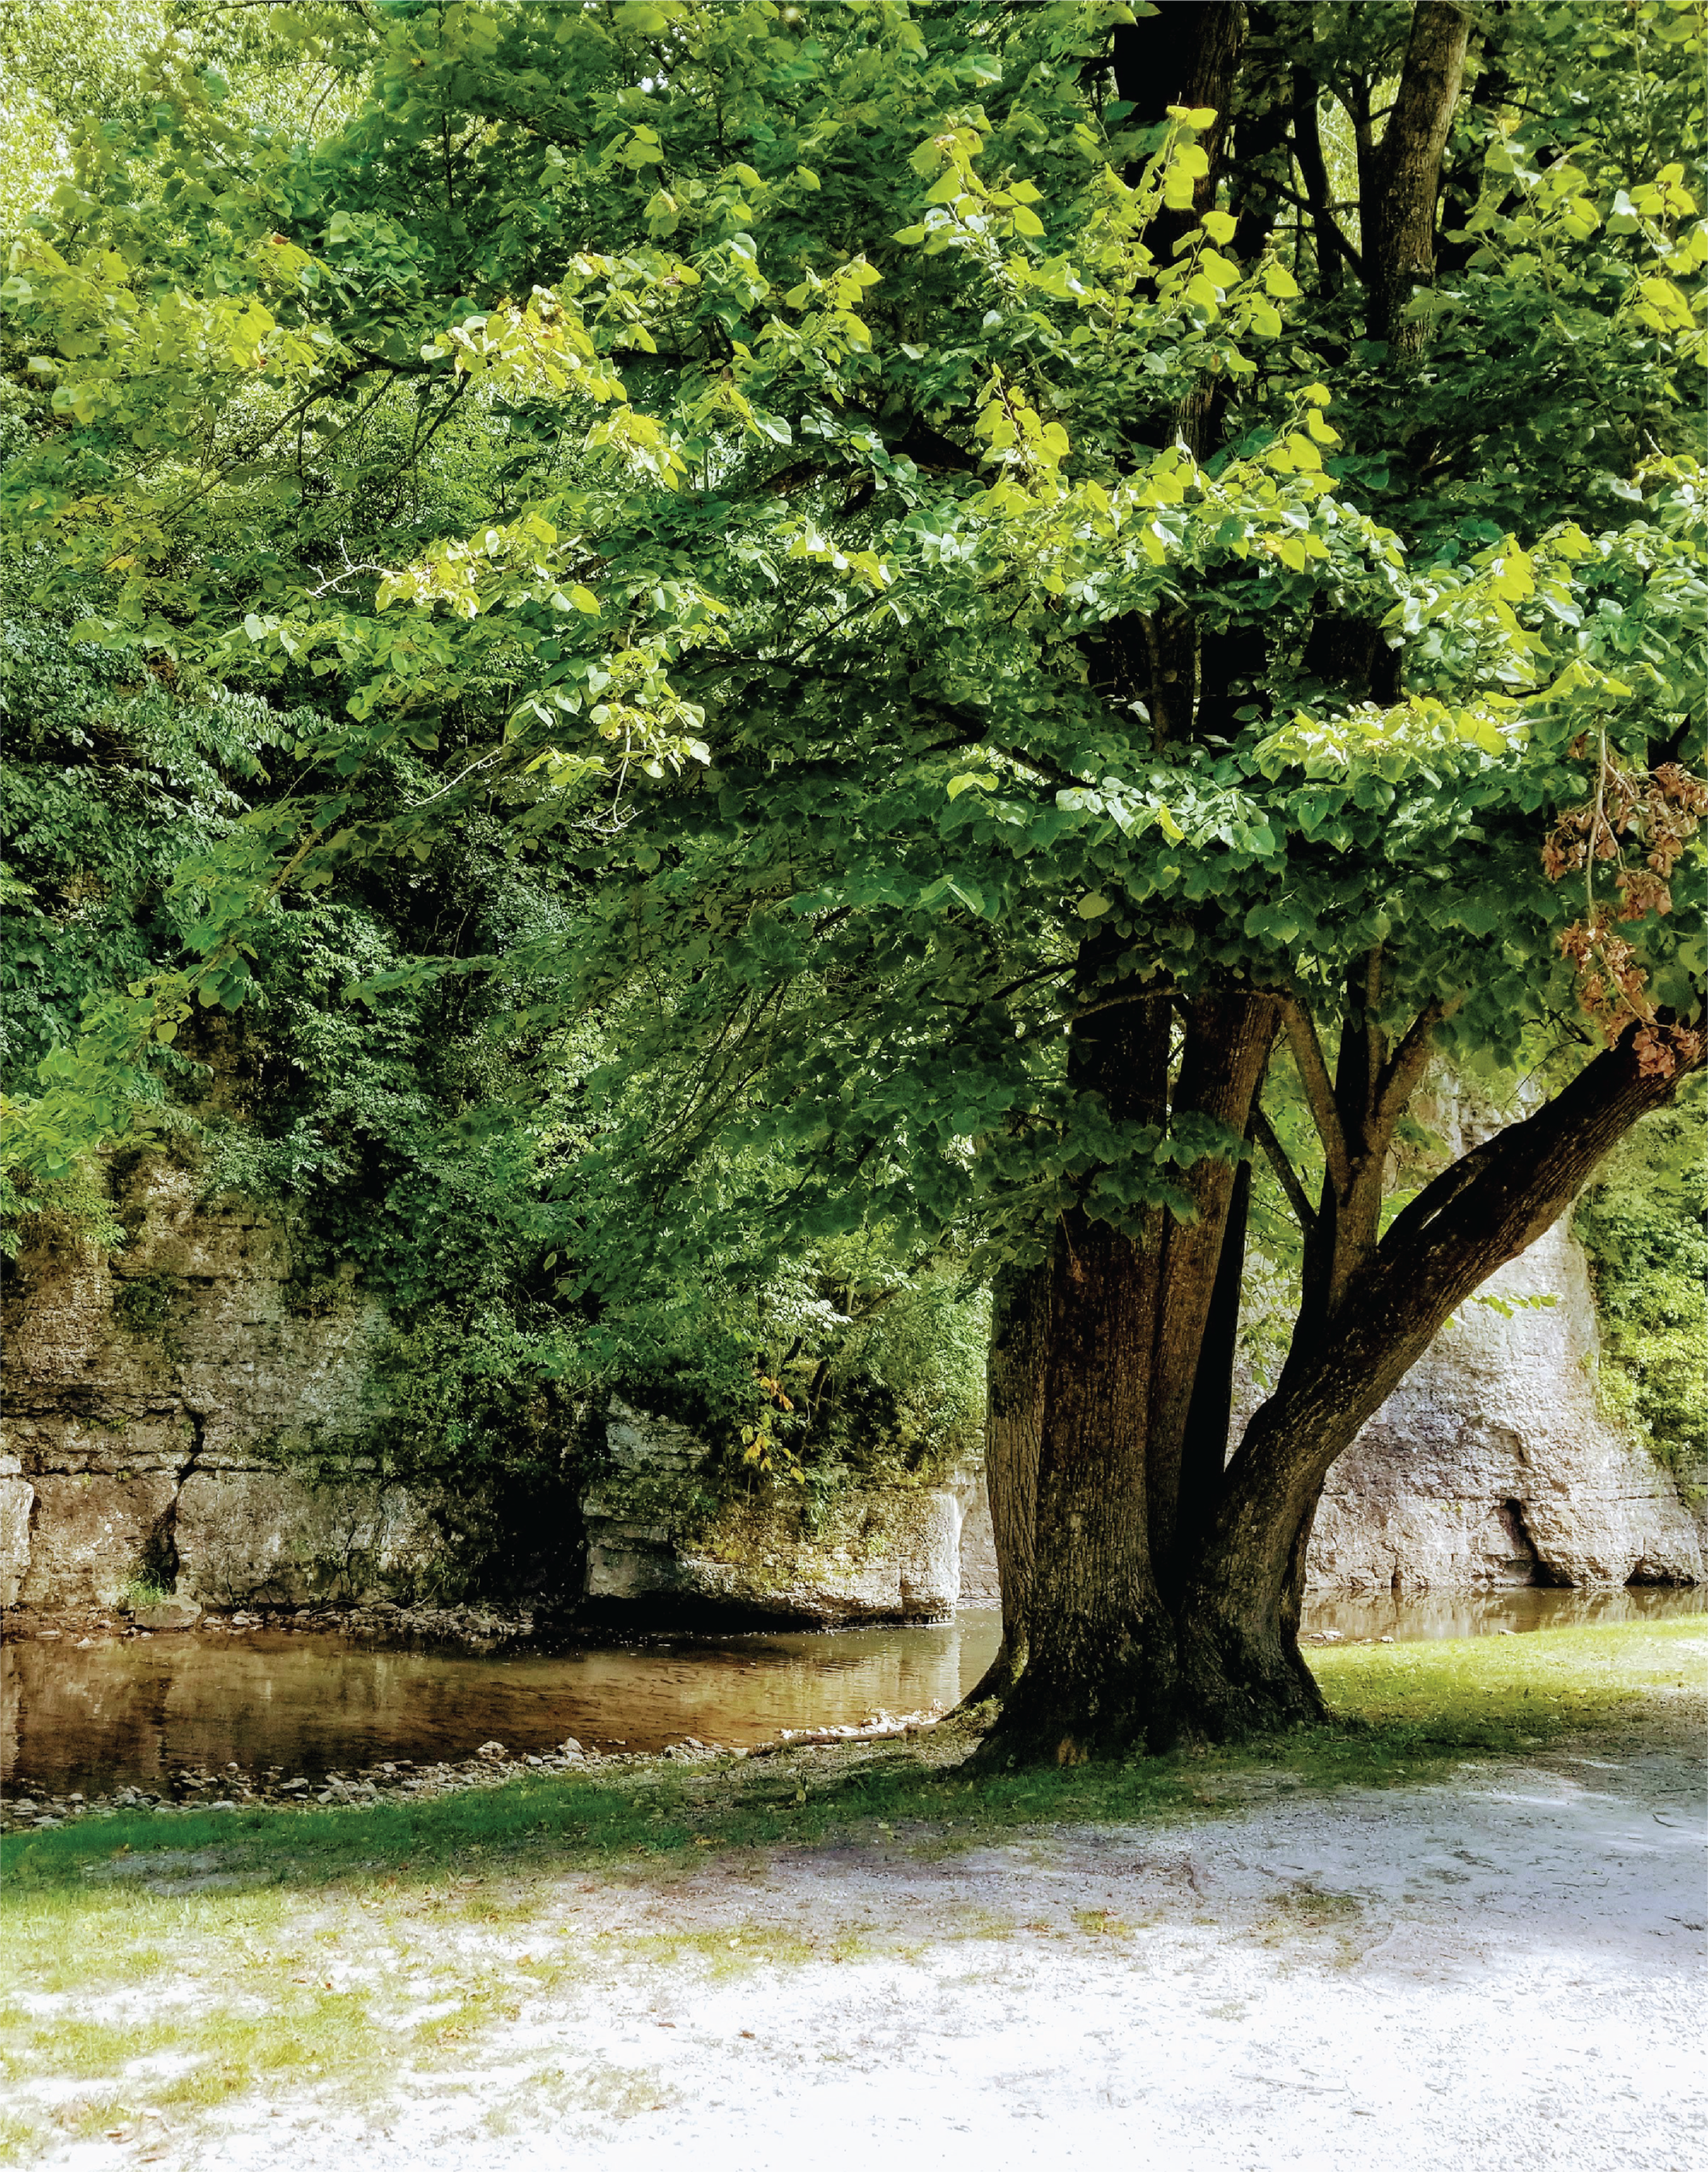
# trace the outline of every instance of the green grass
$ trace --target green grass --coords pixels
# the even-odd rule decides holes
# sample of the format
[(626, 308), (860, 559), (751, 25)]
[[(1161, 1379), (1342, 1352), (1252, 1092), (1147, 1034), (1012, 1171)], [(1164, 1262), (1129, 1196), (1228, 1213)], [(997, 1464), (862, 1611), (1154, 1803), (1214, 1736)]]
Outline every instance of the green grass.
[[(683, 1856), (698, 1847), (819, 1842), (856, 1831), (881, 1842), (886, 1826), (901, 1840), (968, 1839), (1009, 1826), (1064, 1820), (1143, 1820), (1241, 1800), (1246, 1778), (1338, 1788), (1414, 1778), (1472, 1752), (1513, 1752), (1612, 1721), (1704, 1678), (1708, 1616), (1414, 1644), (1317, 1648), (1312, 1654), (1334, 1723), (1261, 1744), (1067, 1770), (1033, 1769), (970, 1782), (927, 1765), (907, 1745), (883, 1745), (851, 1769), (818, 1773), (777, 1759), (612, 1777), (526, 1777), (498, 1790), (326, 1809), (256, 1809), (231, 1813), (127, 1813), (8, 1839), (0, 1847), (6, 1881), (0, 1910), (18, 1910), (48, 1890), (79, 1890), (83, 1906), (97, 1912), (119, 1901), (120, 1888), (88, 1886), (85, 1869), (127, 1852), (222, 1850), (232, 1867), (265, 1863), (290, 1887), (403, 1879), (417, 1888), (542, 1862), (599, 1869)], [(445, 1887), (443, 1906), (478, 1909), (478, 1886)], [(238, 1897), (251, 1914), (272, 1905), (268, 1890)]]
[(1371, 1745), (1387, 1743), (1398, 1753), (1411, 1740), (1420, 1748), (1511, 1750), (1554, 1740), (1565, 1732), (1614, 1720), (1668, 1691), (1703, 1688), (1708, 1680), (1708, 1615), (1414, 1644), (1328, 1648), (1312, 1652), (1311, 1660), (1333, 1710), (1360, 1725)]
[[(879, 1852), (943, 1855), (1013, 1831), (1073, 1823), (1158, 1823), (1235, 1810), (1263, 1793), (1410, 1783), (1450, 1773), (1469, 1755), (1522, 1751), (1654, 1712), (1703, 1685), (1708, 1620), (1687, 1618), (1454, 1642), (1313, 1652), (1334, 1723), (1263, 1745), (967, 1780), (901, 1743), (872, 1746), (840, 1770), (788, 1757), (604, 1776), (526, 1777), (496, 1790), (351, 1808), (114, 1815), (6, 1841), (0, 1903), (0, 2069), (13, 2103), (0, 2132), (0, 2162), (24, 2162), (45, 2141), (128, 2127), (150, 2110), (182, 2119), (246, 2092), (359, 2101), (455, 2062), (543, 1989), (669, 1959), (715, 1976), (803, 1962), (816, 1949), (795, 1933), (757, 1921), (725, 1931), (596, 1936), (549, 1921), (536, 1880), (576, 1874), (601, 1886), (676, 1878), (712, 1851), (801, 1847), (852, 1838)], [(266, 1868), (274, 1882), (244, 1890), (165, 1892), (94, 1874), (117, 1856), (209, 1848), (229, 1868)], [(51, 2072), (81, 2090), (57, 2108), (30, 2107), (27, 2085)], [(1304, 1895), (1289, 1913), (1328, 1928), (1336, 1896)], [(1131, 1927), (1099, 1913), (1078, 1926), (1086, 1938), (1123, 1938)], [(858, 1958), (865, 1944), (843, 1926), (830, 1958)]]

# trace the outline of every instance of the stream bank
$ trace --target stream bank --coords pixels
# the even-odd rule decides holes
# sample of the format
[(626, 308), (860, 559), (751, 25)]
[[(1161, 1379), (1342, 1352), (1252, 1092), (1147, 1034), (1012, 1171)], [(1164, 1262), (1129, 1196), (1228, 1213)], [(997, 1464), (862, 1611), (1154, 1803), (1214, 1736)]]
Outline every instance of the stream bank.
[[(159, 1806), (403, 1798), (637, 1756), (697, 1759), (714, 1745), (739, 1755), (811, 1732), (872, 1733), (946, 1712), (978, 1680), (1000, 1637), (997, 1612), (967, 1609), (950, 1623), (906, 1628), (649, 1637), (614, 1644), (509, 1636), (499, 1616), (474, 1614), (471, 1639), (413, 1632), (407, 1615), (370, 1611), (348, 1632), (316, 1613), (294, 1631), (246, 1613), (203, 1618), (185, 1631), (121, 1633), (111, 1616), (11, 1638), (0, 1659), (0, 1769), (16, 1824), (90, 1814), (123, 1790)], [(1638, 1588), (1596, 1593), (1531, 1589), (1475, 1595), (1323, 1595), (1308, 1604), (1304, 1640), (1316, 1652), (1392, 1646), (1399, 1652), (1436, 1641), (1688, 1619), (1708, 1614), (1708, 1590)]]
[(141, 2159), (179, 2172), (216, 2161), (236, 2172), (441, 2171), (523, 2159), (549, 2172), (704, 2163), (709, 2132), (732, 2131), (757, 2172), (865, 2161), (877, 2149), (971, 2172), (1127, 2162), (1135, 2132), (1185, 2172), (1354, 2172), (1388, 2157), (1425, 2172), (1600, 2172), (1627, 2162), (1687, 2172), (1700, 2136), (1702, 1634), (1684, 1621), (1324, 1653), (1336, 1707), (1364, 1726), (1307, 1745), (964, 1782), (965, 1737), (787, 1750), (765, 1760), (644, 1761), (585, 1774), (520, 1775), (506, 1787), (415, 1807), (113, 1817), (7, 1842), (8, 2052), (19, 2062), (6, 2137), (55, 2172), (124, 2172)]

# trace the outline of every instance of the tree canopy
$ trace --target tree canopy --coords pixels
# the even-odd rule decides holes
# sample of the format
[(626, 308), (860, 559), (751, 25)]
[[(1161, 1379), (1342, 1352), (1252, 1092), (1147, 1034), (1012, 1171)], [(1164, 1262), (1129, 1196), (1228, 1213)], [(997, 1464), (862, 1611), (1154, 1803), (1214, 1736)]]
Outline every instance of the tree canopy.
[[(590, 1016), (621, 1023), (596, 1067), (623, 1198), (584, 1276), (635, 1276), (702, 1225), (758, 1249), (872, 1229), (920, 1259), (948, 1241), (1052, 1282), (1048, 1413), (1120, 1349), (1150, 1355), (1068, 1445), (1044, 1423), (1038, 1535), (1061, 1563), (1075, 1485), (1129, 1519), (1118, 1600), (1040, 1599), (1163, 1677), (1145, 1592), (1263, 1588), (1264, 1649), (1325, 1468), (1458, 1301), (1561, 1210), (1614, 1140), (1702, 1060), (1705, 529), (1700, 465), (1703, 10), (1692, 0), (1549, 4), (975, 5), (962, 0), (595, 0), (284, 8), (224, 67), (186, 30), (165, 39), (135, 107), (84, 129), (47, 208), (20, 226), (1, 298), (19, 441), (0, 508), (40, 606), (172, 687), (217, 682), (283, 718), (268, 792), (175, 875), (183, 955), (96, 1000), (13, 1118), (16, 1164), (39, 1183), (121, 1125), (188, 1018), (256, 991), (275, 924), (382, 867), (433, 868), (487, 824), (521, 881), (547, 868), (574, 910), (351, 976), (358, 1001), (482, 980), (545, 1051)], [(1289, 1367), (1223, 1479), (1227, 1400), (1200, 1363), (1229, 1272), (1236, 1308), (1256, 1157), (1301, 1279)], [(1410, 1101), (1431, 1062), (1544, 1082), (1528, 1121), (1394, 1195)], [(1048, 1727), (1089, 1743), (1103, 1729), (1057, 1682)]]

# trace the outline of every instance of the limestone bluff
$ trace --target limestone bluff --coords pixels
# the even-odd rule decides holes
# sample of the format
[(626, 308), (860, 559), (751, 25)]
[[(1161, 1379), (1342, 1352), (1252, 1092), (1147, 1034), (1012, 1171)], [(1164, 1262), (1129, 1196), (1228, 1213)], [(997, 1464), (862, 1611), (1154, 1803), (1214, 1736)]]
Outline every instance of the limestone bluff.
[[(203, 1605), (348, 1603), (430, 1589), (444, 1578), (443, 1538), (421, 1490), (382, 1476), (363, 1454), (373, 1355), (386, 1324), (381, 1300), (347, 1281), (300, 1304), (284, 1230), (262, 1211), (238, 1199), (199, 1200), (193, 1171), (156, 1157), (132, 1163), (115, 1181), (132, 1241), (118, 1256), (51, 1239), (28, 1245), (8, 1273), (5, 1325), (7, 1431), (0, 1467), (0, 1599), (35, 1610), (112, 1604), (141, 1577)], [(1697, 1583), (1705, 1573), (1703, 1504), (1601, 1411), (1596, 1391), (1597, 1327), (1582, 1250), (1561, 1223), (1490, 1286), (1505, 1306), (1469, 1305), (1372, 1420), (1332, 1476), (1312, 1542), (1309, 1582), (1323, 1591)], [(537, 1596), (607, 1623), (723, 1616), (827, 1623), (931, 1619), (997, 1597), (987, 1508), (976, 1469), (943, 1484), (854, 1489), (822, 1515), (775, 1492), (708, 1507), (703, 1439), (615, 1399), (596, 1414), (597, 1437), (562, 1557), (564, 1587)]]

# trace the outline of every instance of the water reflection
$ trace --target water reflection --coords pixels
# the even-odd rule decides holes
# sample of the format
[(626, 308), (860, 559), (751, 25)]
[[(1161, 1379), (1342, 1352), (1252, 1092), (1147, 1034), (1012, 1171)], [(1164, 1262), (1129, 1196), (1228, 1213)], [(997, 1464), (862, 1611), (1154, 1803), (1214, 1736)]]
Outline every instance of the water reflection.
[[(787, 1728), (838, 1725), (954, 1703), (977, 1679), (996, 1649), (999, 1616), (980, 1609), (940, 1626), (668, 1640), (637, 1648), (477, 1654), (305, 1633), (180, 1634), (78, 1648), (30, 1640), (0, 1654), (0, 1777), (19, 1774), (51, 1790), (154, 1782), (183, 1765), (316, 1774), (407, 1758), (419, 1762), (465, 1757), (493, 1738), (515, 1751), (543, 1750), (572, 1734), (589, 1746), (655, 1750), (686, 1737), (750, 1747)], [(1412, 1640), (1708, 1611), (1708, 1590), (1637, 1589), (1592, 1593), (1522, 1589), (1479, 1594), (1335, 1594), (1312, 1599), (1304, 1620), (1307, 1634)]]
[(32, 1642), (9, 1648), (0, 1664), (0, 1772), (57, 1788), (154, 1780), (182, 1766), (280, 1766), (308, 1775), (407, 1758), (419, 1762), (466, 1756), (493, 1738), (519, 1751), (542, 1751), (573, 1734), (586, 1746), (654, 1750), (687, 1736), (746, 1747), (792, 1728), (859, 1723), (878, 1711), (898, 1715), (957, 1701), (994, 1656), (1000, 1626), (995, 1612), (969, 1610), (944, 1626), (680, 1640), (636, 1648), (485, 1654), (351, 1642), (333, 1635), (261, 1632), (213, 1638), (191, 1633), (76, 1648)]
[(1638, 1587), (1587, 1590), (1518, 1588), (1484, 1592), (1335, 1593), (1315, 1596), (1307, 1604), (1301, 1626), (1306, 1635), (1336, 1632), (1348, 1640), (1388, 1636), (1398, 1642), (1477, 1636), (1507, 1630), (1522, 1632), (1551, 1627), (1612, 1623), (1708, 1611), (1708, 1587)]

